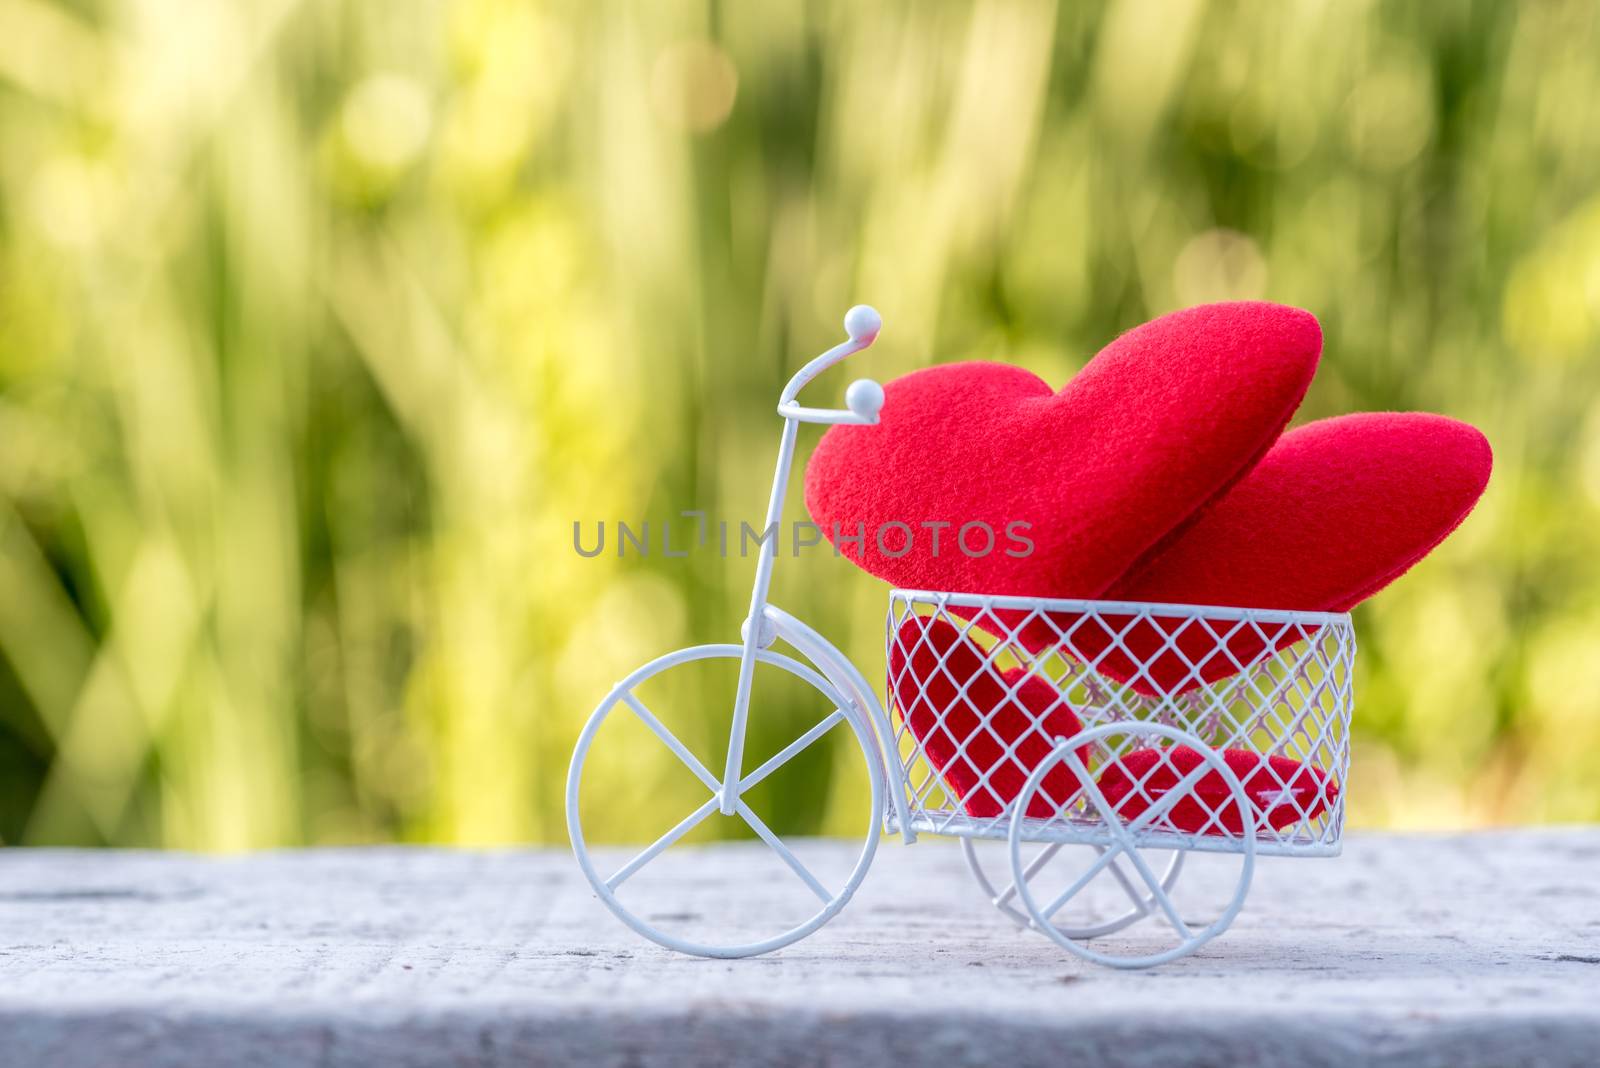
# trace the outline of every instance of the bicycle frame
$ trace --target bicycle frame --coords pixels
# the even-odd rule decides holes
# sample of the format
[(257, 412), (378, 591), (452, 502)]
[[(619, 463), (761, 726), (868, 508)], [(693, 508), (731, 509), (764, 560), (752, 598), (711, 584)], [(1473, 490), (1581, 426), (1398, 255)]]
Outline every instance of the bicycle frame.
[[(881, 318), (874, 309), (863, 305), (852, 308), (845, 317), (847, 340), (810, 361), (794, 375), (781, 394), (777, 410), (784, 423), (771, 494), (763, 527), (749, 609), (746, 617), (733, 716), (719, 808), (723, 815), (733, 815), (737, 808), (750, 695), (757, 651), (770, 618), (768, 599), (778, 540), (776, 532), (781, 521), (800, 422), (840, 425), (876, 425), (882, 400), (882, 388), (870, 380), (857, 380), (846, 392), (847, 409), (819, 409), (802, 407), (794, 402), (799, 391), (819, 374), (850, 355), (871, 346), (881, 328)], [(825, 648), (825, 659), (849, 662), (814, 631), (810, 634)], [(881, 745), (889, 745), (892, 739), (881, 736), (881, 724), (874, 724)], [(887, 767), (895, 763), (880, 753)]]

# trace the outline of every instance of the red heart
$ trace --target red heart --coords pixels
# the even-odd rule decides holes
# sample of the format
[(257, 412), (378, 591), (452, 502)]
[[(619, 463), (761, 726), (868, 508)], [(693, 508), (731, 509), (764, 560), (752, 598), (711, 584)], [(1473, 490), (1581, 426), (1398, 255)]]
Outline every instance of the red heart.
[[(1221, 754), (1229, 769), (1239, 778), (1256, 816), (1276, 831), (1304, 819), (1310, 821), (1321, 815), (1340, 793), (1338, 785), (1324, 769), (1282, 756), (1266, 756), (1249, 750), (1229, 749)], [(1194, 748), (1181, 746), (1142, 749), (1129, 752), (1103, 769), (1096, 783), (1122, 819), (1132, 821), (1177, 786), (1182, 778), (1200, 766), (1204, 758)], [(1190, 790), (1155, 824), (1171, 826), (1188, 833), (1241, 834), (1243, 827), (1239, 806), (1219, 771), (1212, 769), (1201, 776)]]
[[(1254, 469), (1148, 561), (1110, 587), (1106, 599), (1344, 612), (1403, 574), (1465, 520), (1486, 487), (1493, 461), (1485, 436), (1468, 424), (1426, 413), (1361, 413), (1315, 422), (1285, 434)], [(1186, 624), (1175, 616), (1136, 623), (1131, 616), (1108, 616), (1081, 624), (1070, 640), (1077, 655), (1106, 675), (1128, 682), (1144, 694), (1179, 692), (1232, 675), (1270, 651), (1305, 639), (1304, 628), (1261, 623), (1261, 631), (1220, 618)], [(1052, 621), (1066, 631), (1079, 617), (1060, 613)], [(1111, 648), (1113, 632), (1121, 632), (1125, 648)], [(1177, 651), (1162, 646), (1175, 633)]]
[[(835, 426), (822, 437), (806, 470), (806, 499), (811, 516), (845, 556), (872, 573), (905, 588), (1061, 597), (1095, 597), (1258, 461), (1280, 432), (1312, 379), (1322, 342), (1318, 322), (1305, 311), (1267, 303), (1201, 305), (1139, 326), (1108, 345), (1058, 394), (1034, 374), (1005, 364), (971, 363), (931, 367), (888, 383), (878, 426)], [(861, 543), (848, 541), (861, 526)]]
[[(889, 677), (902, 717), (943, 779), (961, 800), (966, 814), (976, 817), (999, 817), (1020, 792), (1028, 776), (1054, 747), (1056, 738), (1076, 735), (1082, 725), (1054, 685), (1020, 667), (998, 670), (989, 654), (947, 621), (913, 615), (900, 626), (889, 655)], [(1078, 779), (1062, 764), (1047, 773), (1027, 815), (1048, 819), (1077, 792)], [(1010, 758), (1004, 750), (1014, 742), (1018, 743)]]

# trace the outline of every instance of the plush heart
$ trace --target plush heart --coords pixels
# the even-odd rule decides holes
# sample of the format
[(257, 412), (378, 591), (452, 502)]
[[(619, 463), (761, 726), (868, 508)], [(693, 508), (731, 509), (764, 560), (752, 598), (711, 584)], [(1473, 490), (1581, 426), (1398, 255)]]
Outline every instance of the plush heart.
[(1060, 597), (1095, 597), (1254, 464), (1280, 433), (1310, 383), (1321, 350), (1321, 329), (1310, 313), (1280, 305), (1248, 302), (1200, 306), (1164, 316), (1124, 334), (1105, 348), (1060, 392), (1022, 368), (979, 362), (930, 367), (888, 383), (878, 426), (837, 426), (825, 433), (806, 468), (805, 490), (809, 513), (840, 552), (871, 573), (905, 588)]
[[(1426, 413), (1361, 413), (1315, 422), (1285, 434), (1254, 469), (1162, 549), (1111, 587), (1106, 599), (1344, 612), (1402, 575), (1462, 522), (1484, 491), (1493, 461), (1485, 436), (1468, 424)], [(1183, 627), (1178, 619), (1134, 623), (1133, 617), (1109, 616), (1107, 629), (1094, 620), (1079, 625), (1071, 640), (1076, 656), (1096, 663), (1098, 672), (1127, 682), (1145, 694), (1180, 692), (1233, 674), (1270, 651), (1303, 639), (1305, 632), (1296, 627), (1262, 623), (1261, 630), (1218, 619)], [(1076, 616), (1058, 615), (1052, 621), (1064, 630), (1074, 626)], [(1175, 632), (1178, 651), (1162, 650), (1167, 635)], [(1110, 634), (1120, 631), (1126, 649), (1111, 647)]]
[[(889, 679), (903, 719), (946, 784), (960, 798), (965, 812), (974, 817), (999, 817), (1020, 792), (1029, 775), (1054, 748), (1056, 738), (1076, 735), (1081, 724), (1054, 685), (1018, 666), (1000, 671), (986, 651), (946, 620), (912, 616), (899, 627), (889, 657)], [(1047, 773), (1027, 814), (1048, 819), (1077, 792), (1078, 779), (1060, 764)], [(1014, 757), (1005, 751), (1015, 743)]]
[[(1339, 795), (1339, 786), (1324, 769), (1282, 756), (1267, 757), (1249, 750), (1229, 749), (1221, 753), (1226, 764), (1243, 786), (1256, 818), (1275, 830), (1320, 816)], [(1202, 765), (1202, 755), (1189, 746), (1135, 749), (1107, 766), (1098, 776), (1097, 785), (1122, 819), (1132, 821), (1176, 787), (1184, 777)], [(1238, 804), (1220, 773), (1214, 769), (1203, 774), (1156, 825), (1169, 825), (1187, 833), (1240, 834), (1244, 828)]]

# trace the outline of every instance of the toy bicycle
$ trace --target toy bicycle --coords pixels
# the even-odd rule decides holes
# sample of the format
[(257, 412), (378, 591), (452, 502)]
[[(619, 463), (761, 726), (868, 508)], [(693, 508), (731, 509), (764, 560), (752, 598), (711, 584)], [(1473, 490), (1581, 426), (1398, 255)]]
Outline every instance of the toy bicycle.
[[(694, 645), (653, 659), (613, 686), (590, 716), (576, 743), (567, 780), (567, 825), (577, 861), (602, 903), (635, 932), (667, 948), (707, 957), (736, 958), (774, 951), (810, 935), (844, 909), (871, 866), (881, 829), (913, 843), (922, 833), (960, 838), (968, 867), (988, 900), (1020, 927), (1037, 930), (1084, 959), (1117, 967), (1148, 967), (1189, 954), (1229, 927), (1247, 897), (1257, 856), (1334, 856), (1340, 852), (1353, 699), (1354, 636), (1349, 614), (892, 590), (887, 621), (887, 707), (848, 658), (814, 629), (767, 601), (778, 539), (761, 540), (750, 604), (739, 643)], [(675, 915), (618, 896), (625, 883), (717, 813), (742, 820), (819, 903), (809, 917), (765, 937), (693, 941), (667, 929)], [(706, 789), (705, 801), (616, 870), (602, 874), (585, 839), (580, 798), (584, 769), (601, 726), (621, 708), (638, 719)], [(865, 759), (873, 817), (853, 867), (836, 885), (827, 885), (751, 806), (750, 792), (837, 727), (849, 731)], [(878, 383), (862, 378), (847, 387), (844, 409), (804, 408), (795, 398), (818, 374), (873, 343), (882, 325), (876, 310), (857, 305), (843, 319), (848, 339), (801, 367), (783, 390), (777, 408), (784, 426), (764, 530), (780, 524), (800, 423), (874, 425), (885, 395)], [(644, 684), (689, 664), (737, 662), (730, 731), (720, 775), (700, 761), (637, 694)], [(756, 668), (776, 669), (815, 692), (821, 717), (757, 768), (743, 766)], [(1210, 923), (1187, 919), (1172, 898), (1187, 854), (1229, 853), (1238, 865)], [(984, 838), (1006, 843), (1007, 879), (986, 873), (973, 843)], [(1110, 945), (1103, 940), (1147, 919), (1157, 928), (1157, 944)], [(1043, 682), (1071, 713), (1070, 730), (1051, 732), (1063, 719), (1032, 706)], [(1078, 903), (1103, 904), (1108, 889), (1120, 903), (1111, 915), (1063, 916)], [(1072, 878), (1051, 864), (1069, 847), (1088, 847)], [(702, 891), (727, 897), (724, 879)]]

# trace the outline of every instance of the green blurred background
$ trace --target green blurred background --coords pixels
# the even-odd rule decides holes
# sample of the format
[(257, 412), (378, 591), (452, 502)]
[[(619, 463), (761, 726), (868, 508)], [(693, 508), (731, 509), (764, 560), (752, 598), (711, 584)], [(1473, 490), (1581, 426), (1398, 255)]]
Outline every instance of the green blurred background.
[[(1600, 818), (1600, 4), (1586, 3), (570, 3), (380, 0), (0, 0), (0, 841), (234, 849), (296, 843), (561, 841), (565, 765), (578, 726), (614, 678), (658, 651), (735, 634), (750, 575), (747, 560), (578, 557), (572, 521), (670, 519), (686, 508), (756, 521), (772, 471), (775, 393), (800, 362), (837, 340), (842, 310), (866, 299), (888, 322), (878, 347), (813, 387), (828, 405), (856, 373), (886, 379), (930, 362), (978, 356), (1018, 361), (1059, 384), (1115, 333), (1171, 308), (1217, 298), (1264, 297), (1311, 308), (1325, 325), (1326, 355), (1301, 417), (1383, 407), (1433, 409), (1480, 424), (1498, 454), (1494, 483), (1473, 518), (1425, 564), (1357, 613), (1363, 648), (1351, 814), (1355, 825), (1433, 827)], [(883, 586), (825, 552), (779, 564), (774, 598), (841, 642), (872, 677), (882, 671)], [(857, 828), (861, 797), (832, 791), (826, 762), (789, 802), (803, 830)], [(776, 708), (776, 737), (810, 720)]]

